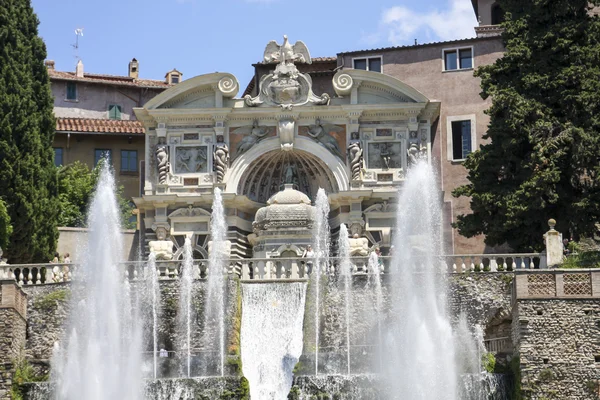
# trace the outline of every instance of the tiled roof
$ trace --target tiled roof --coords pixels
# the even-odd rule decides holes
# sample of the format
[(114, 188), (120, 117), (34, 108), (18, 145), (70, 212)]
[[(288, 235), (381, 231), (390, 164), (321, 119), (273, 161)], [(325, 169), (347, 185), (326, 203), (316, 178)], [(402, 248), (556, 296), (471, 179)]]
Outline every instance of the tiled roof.
[(171, 86), (164, 81), (160, 80), (140, 79), (136, 79), (126, 76), (119, 76), (103, 74), (98, 74), (84, 73), (83, 78), (77, 77), (74, 72), (60, 71), (49, 69), (48, 72), (51, 80), (69, 80), (93, 83), (139, 87), (147, 88), (166, 89)]
[[(337, 62), (337, 56), (332, 56), (334, 57), (311, 57), (312, 64), (313, 63), (328, 63)], [(269, 62), (260, 61), (260, 62), (253, 64), (253, 66), (262, 65), (273, 64), (277, 64), (277, 61)]]
[(415, 48), (422, 47), (438, 45), (443, 44), (448, 44), (473, 41), (490, 39), (490, 37), (475, 37), (471, 38), (468, 38), (452, 40), (425, 43), (421, 43), (414, 45), (402, 45), (398, 46), (386, 47), (371, 49), (355, 50), (344, 52), (337, 53), (339, 55), (344, 55), (370, 52), (370, 53), (374, 52), (391, 51), (399, 49)]
[(76, 132), (99, 133), (126, 134), (144, 134), (145, 130), (141, 122), (136, 120), (121, 120), (99, 119), (77, 118), (56, 118), (56, 130), (60, 132)]

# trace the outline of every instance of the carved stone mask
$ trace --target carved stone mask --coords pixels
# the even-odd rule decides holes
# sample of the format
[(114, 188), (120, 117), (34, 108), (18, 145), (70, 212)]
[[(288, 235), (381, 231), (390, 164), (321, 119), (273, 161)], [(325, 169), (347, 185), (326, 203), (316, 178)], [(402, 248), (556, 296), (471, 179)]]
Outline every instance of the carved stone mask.
[(163, 227), (158, 227), (155, 232), (157, 232), (156, 233), (158, 240), (165, 240), (167, 235), (166, 229)]

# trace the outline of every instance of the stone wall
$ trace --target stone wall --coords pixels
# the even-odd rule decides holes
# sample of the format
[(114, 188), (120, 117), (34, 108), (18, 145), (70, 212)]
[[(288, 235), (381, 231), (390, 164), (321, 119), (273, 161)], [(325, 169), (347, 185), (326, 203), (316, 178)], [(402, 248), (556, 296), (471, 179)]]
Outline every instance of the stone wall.
[[(452, 274), (448, 278), (449, 288), (448, 292), (449, 312), (455, 324), (459, 316), (462, 312), (470, 324), (481, 326), (484, 333), (484, 339), (511, 338), (511, 300), (513, 272), (498, 272), (491, 273)], [(346, 316), (344, 284), (333, 278), (323, 277), (320, 288), (319, 337), (319, 372), (325, 374), (338, 374), (347, 372)], [(373, 359), (370, 353), (378, 340), (378, 318), (376, 284), (373, 277), (357, 275), (352, 278), (349, 337), (351, 346), (350, 355), (351, 370), (357, 373), (373, 371)], [(304, 349), (299, 374), (314, 374), (315, 332), (315, 285), (311, 282), (307, 290), (306, 309), (304, 324)], [(381, 320), (385, 321), (393, 318), (393, 309), (390, 313), (389, 299), (392, 280), (390, 275), (383, 275), (381, 281), (381, 290), (383, 315)], [(504, 349), (508, 351), (512, 350), (510, 339), (504, 345)]]
[(0, 281), (0, 400), (7, 400), (11, 399), (10, 392), (16, 362), (22, 355), (22, 351), (25, 345), (26, 339), (26, 322), (27, 310), (25, 305), (26, 297), (24, 292), (12, 281)]
[[(82, 262), (85, 254), (82, 253), (82, 249), (84, 249), (88, 242), (88, 233), (89, 229), (85, 228), (63, 227), (59, 227), (59, 238), (57, 246), (57, 251), (62, 256), (69, 252), (72, 263)], [(122, 230), (122, 248), (121, 250), (124, 258), (130, 260), (136, 259), (138, 251), (136, 237), (140, 233), (133, 230)]]
[[(52, 354), (54, 343), (63, 339), (65, 327), (70, 313), (71, 283), (58, 283), (54, 284), (24, 287), (28, 295), (27, 339), (25, 342), (25, 321), (22, 322), (22, 342), (25, 346), (27, 358), (34, 363), (40, 374), (46, 373)], [(173, 280), (160, 280), (161, 303), (159, 309), (158, 346), (169, 351), (178, 350), (177, 316), (179, 304), (179, 281)], [(215, 328), (214, 324), (206, 325), (204, 313), (207, 284), (205, 280), (195, 281), (192, 304), (196, 316), (192, 319), (192, 342), (199, 344), (192, 350), (199, 353), (213, 350), (203, 344), (202, 336), (204, 331), (210, 337)], [(237, 315), (237, 305), (238, 288), (236, 280), (229, 280), (226, 301), (227, 314), (226, 319), (228, 327), (233, 326)], [(179, 365), (171, 353), (168, 362), (161, 362), (162, 371), (165, 376), (176, 375)], [(14, 332), (14, 319), (4, 318), (3, 313), (7, 311), (0, 309), (0, 332)], [(238, 352), (239, 334), (228, 328), (227, 340), (235, 343), (228, 343), (229, 350), (234, 353)], [(131, 286), (133, 291), (140, 289), (140, 294), (146, 289), (141, 281)], [(146, 307), (142, 310), (145, 320), (151, 321), (151, 309)], [(144, 334), (147, 338), (152, 338), (151, 326), (146, 325)], [(152, 341), (148, 339), (145, 350), (151, 357)], [(5, 342), (14, 343), (0, 333), (0, 345)], [(237, 363), (233, 359), (229, 364), (232, 369), (237, 368)], [(0, 348), (0, 354), (4, 354), (4, 348)]]
[(519, 356), (521, 379), (521, 391), (524, 399), (539, 400), (549, 399), (572, 400), (584, 400), (597, 399), (600, 394), (598, 384), (600, 378), (600, 299), (591, 300), (542, 299), (538, 300), (518, 300), (513, 310), (513, 339)]
[(484, 272), (486, 273), (453, 274), (449, 275), (449, 297), (450, 315), (456, 318), (463, 312), (469, 323), (480, 326), (484, 329), (485, 339), (491, 339), (501, 337), (510, 337), (511, 316), (512, 304), (511, 306), (512, 284), (515, 275), (511, 272)]

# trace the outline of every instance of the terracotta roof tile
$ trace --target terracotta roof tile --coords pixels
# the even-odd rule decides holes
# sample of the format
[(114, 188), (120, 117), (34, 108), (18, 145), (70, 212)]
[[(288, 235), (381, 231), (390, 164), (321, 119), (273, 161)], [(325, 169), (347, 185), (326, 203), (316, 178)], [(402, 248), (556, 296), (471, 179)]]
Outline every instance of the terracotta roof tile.
[(142, 87), (147, 88), (166, 89), (172, 86), (161, 80), (140, 79), (136, 79), (126, 76), (121, 76), (102, 74), (98, 74), (84, 73), (84, 77), (82, 78), (77, 77), (74, 72), (60, 71), (49, 69), (48, 72), (51, 80), (68, 80), (93, 83), (100, 83), (104, 84)]
[(144, 134), (145, 130), (141, 122), (136, 120), (120, 120), (98, 119), (76, 118), (56, 118), (56, 130), (60, 132), (77, 132), (100, 133), (125, 134)]
[(444, 41), (431, 42), (425, 43), (421, 43), (410, 45), (403, 45), (370, 49), (355, 50), (337, 53), (341, 56), (359, 53), (367, 53), (398, 50), (400, 49), (415, 48), (430, 46), (433, 46), (443, 44), (449, 44), (465, 42), (478, 41), (492, 39), (497, 39), (497, 37), (471, 37), (473, 38), (456, 39)]

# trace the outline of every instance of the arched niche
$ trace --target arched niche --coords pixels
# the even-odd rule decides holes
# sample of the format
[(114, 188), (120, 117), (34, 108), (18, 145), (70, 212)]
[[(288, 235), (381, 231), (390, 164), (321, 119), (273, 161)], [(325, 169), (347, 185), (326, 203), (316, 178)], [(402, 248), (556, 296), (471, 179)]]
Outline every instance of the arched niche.
[[(315, 177), (314, 182), (310, 182), (308, 191), (299, 181), (297, 189), (304, 192), (314, 201), (318, 188), (323, 187), (327, 193), (334, 193), (349, 190), (349, 172), (344, 162), (319, 144), (308, 138), (299, 136), (294, 138), (294, 149), (290, 151), (283, 151), (277, 137), (264, 140), (236, 159), (229, 170), (225, 179), (227, 183), (226, 191), (245, 195), (255, 201), (264, 203), (271, 195), (282, 189), (281, 172), (285, 173), (284, 167), (289, 163), (297, 165), (296, 173), (297, 177), (304, 173)], [(253, 185), (261, 185), (263, 177), (270, 184), (264, 195), (258, 190), (260, 186), (255, 186), (255, 192), (251, 195)]]

